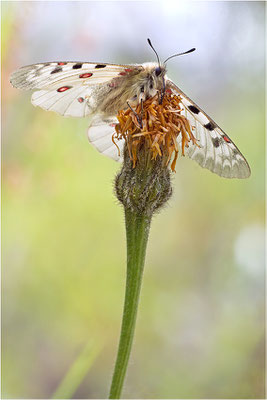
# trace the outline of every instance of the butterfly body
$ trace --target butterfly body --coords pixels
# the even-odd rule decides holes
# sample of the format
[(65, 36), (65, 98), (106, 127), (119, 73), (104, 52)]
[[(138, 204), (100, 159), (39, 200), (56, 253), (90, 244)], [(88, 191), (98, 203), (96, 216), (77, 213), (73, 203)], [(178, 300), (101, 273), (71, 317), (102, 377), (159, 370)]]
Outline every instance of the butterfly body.
[(158, 76), (156, 72), (158, 68), (158, 64), (154, 63), (146, 63), (141, 66), (142, 67), (134, 65), (132, 67), (126, 68), (121, 77), (115, 78), (108, 84), (102, 88), (97, 109), (102, 111), (107, 116), (116, 114), (118, 110), (129, 108), (128, 104), (135, 106), (143, 100), (144, 101), (151, 97), (155, 96), (159, 91), (159, 93), (163, 90), (165, 77), (163, 72)]
[[(21, 68), (13, 73), (11, 77), (11, 84), (16, 88), (28, 90), (37, 89), (32, 96), (33, 105), (41, 107), (46, 110), (54, 111), (64, 116), (81, 117), (91, 116), (90, 126), (88, 133), (89, 141), (102, 153), (116, 160), (122, 160), (112, 140), (114, 125), (118, 122), (116, 118), (118, 111), (130, 107), (134, 107), (141, 102), (158, 94), (159, 102), (166, 91), (179, 97), (182, 105), (182, 112), (194, 130), (199, 146), (192, 146), (186, 149), (186, 154), (202, 166), (221, 176), (228, 178), (247, 178), (250, 174), (250, 169), (246, 160), (228, 136), (219, 128), (217, 124), (176, 86), (166, 75), (166, 65), (157, 63), (145, 63), (141, 65), (123, 65), (80, 62), (53, 62), (30, 65)], [(181, 145), (178, 137), (178, 144)]]

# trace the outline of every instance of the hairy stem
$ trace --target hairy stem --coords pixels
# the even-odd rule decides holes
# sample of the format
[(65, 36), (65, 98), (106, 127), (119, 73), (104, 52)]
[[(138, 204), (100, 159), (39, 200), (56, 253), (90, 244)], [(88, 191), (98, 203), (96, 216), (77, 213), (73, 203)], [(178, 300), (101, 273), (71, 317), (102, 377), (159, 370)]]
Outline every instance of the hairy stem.
[(116, 177), (115, 182), (115, 192), (118, 199), (124, 207), (126, 228), (127, 244), (127, 273), (124, 308), (119, 345), (109, 398), (114, 399), (120, 398), (131, 350), (134, 334), (139, 299), (143, 273), (147, 243), (152, 216), (160, 210), (170, 197), (172, 192), (170, 181), (170, 174), (167, 166), (166, 157), (159, 157), (155, 160), (151, 158), (151, 151), (144, 145), (139, 149), (136, 166), (133, 169), (133, 164), (128, 152), (128, 147), (124, 146), (124, 160), (122, 168)]
[(149, 233), (151, 217), (143, 214), (141, 215), (129, 209), (125, 209), (125, 217), (127, 241), (127, 273), (124, 308), (118, 352), (109, 396), (110, 399), (118, 399), (120, 398), (129, 359), (134, 335), (141, 286), (145, 259), (146, 249)]

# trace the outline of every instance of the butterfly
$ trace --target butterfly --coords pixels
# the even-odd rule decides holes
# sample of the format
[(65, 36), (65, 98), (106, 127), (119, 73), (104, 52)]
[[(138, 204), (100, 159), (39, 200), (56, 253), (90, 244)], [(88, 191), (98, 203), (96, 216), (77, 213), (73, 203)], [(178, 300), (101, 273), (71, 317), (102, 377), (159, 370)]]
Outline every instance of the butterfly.
[[(119, 122), (116, 117), (119, 110), (136, 106), (147, 99), (159, 94), (159, 102), (166, 92), (172, 93), (180, 98), (182, 107), (181, 114), (185, 116), (193, 130), (198, 146), (189, 146), (186, 150), (186, 155), (197, 162), (200, 166), (226, 178), (248, 178), (251, 172), (247, 161), (230, 138), (209, 116), (174, 84), (166, 75), (166, 62), (173, 57), (191, 52), (195, 49), (169, 57), (161, 64), (157, 53), (148, 38), (149, 44), (157, 55), (158, 63), (150, 62), (142, 64), (124, 65), (83, 62), (54, 62), (42, 63), (26, 66), (19, 69), (12, 74), (10, 82), (16, 88), (28, 90), (38, 90), (33, 93), (31, 100), (32, 104), (67, 117), (91, 117), (88, 133), (88, 139), (99, 152), (117, 161), (121, 161), (123, 144), (121, 140), (116, 147), (112, 139), (115, 125)], [(177, 144), (181, 146), (179, 135)]]

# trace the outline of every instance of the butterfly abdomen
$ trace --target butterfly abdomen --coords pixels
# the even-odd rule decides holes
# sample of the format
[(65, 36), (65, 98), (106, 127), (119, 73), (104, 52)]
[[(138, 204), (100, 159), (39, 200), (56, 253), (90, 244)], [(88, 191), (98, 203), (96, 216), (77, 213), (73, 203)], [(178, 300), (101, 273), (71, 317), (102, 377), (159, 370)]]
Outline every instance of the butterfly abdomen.
[(132, 75), (128, 75), (126, 80), (125, 76), (115, 78), (109, 83), (100, 87), (97, 95), (97, 99), (98, 109), (107, 116), (116, 114), (120, 109), (124, 109), (129, 108), (127, 104), (129, 101), (131, 105), (136, 105), (140, 100), (140, 93), (142, 93), (142, 88), (144, 85), (143, 79), (140, 76), (140, 74), (136, 74)]

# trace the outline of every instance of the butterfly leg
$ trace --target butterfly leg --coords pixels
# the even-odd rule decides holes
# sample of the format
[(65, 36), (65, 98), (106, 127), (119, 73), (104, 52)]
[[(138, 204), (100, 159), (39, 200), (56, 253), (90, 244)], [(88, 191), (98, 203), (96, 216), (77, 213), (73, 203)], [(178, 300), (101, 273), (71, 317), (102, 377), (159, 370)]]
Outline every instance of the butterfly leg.
[(166, 88), (164, 76), (163, 78), (163, 84), (161, 92), (161, 96), (159, 104), (162, 104), (165, 93)]
[(141, 99), (141, 113), (140, 111), (141, 118), (141, 122), (143, 118), (143, 99)]
[[(142, 113), (141, 111), (141, 116), (137, 114), (135, 110), (133, 109), (129, 103), (128, 101), (127, 104), (128, 106), (134, 114), (137, 120), (141, 130), (142, 129), (143, 129), (142, 117)], [(141, 99), (141, 105), (143, 111), (143, 103)]]
[(161, 104), (161, 96), (162, 96), (160, 91), (157, 91), (158, 101), (159, 104)]

